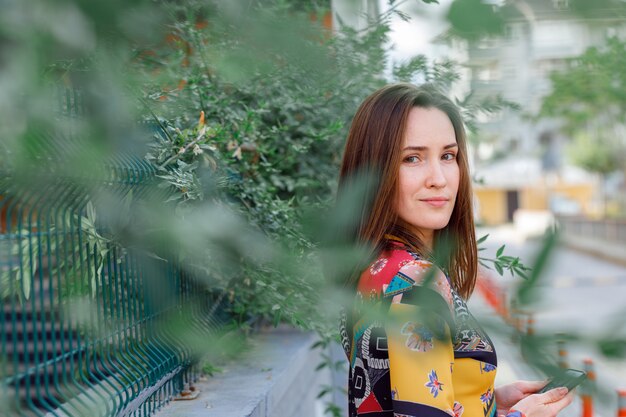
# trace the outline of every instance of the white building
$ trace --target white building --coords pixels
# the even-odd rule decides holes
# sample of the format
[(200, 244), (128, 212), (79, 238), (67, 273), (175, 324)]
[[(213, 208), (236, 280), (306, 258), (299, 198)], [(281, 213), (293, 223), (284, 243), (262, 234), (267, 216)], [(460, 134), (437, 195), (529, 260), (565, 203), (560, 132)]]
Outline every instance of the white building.
[[(477, 154), (482, 163), (477, 163), (477, 175), (486, 181), (476, 189), (480, 196), (487, 202), (489, 194), (506, 193), (506, 198), (500, 197), (498, 201), (504, 201), (506, 216), (498, 215), (491, 221), (511, 220), (518, 209), (533, 210), (547, 209), (560, 213), (581, 211), (589, 214), (597, 212), (601, 195), (597, 178), (565, 164), (565, 145), (569, 139), (560, 134), (558, 120), (533, 119), (540, 111), (542, 100), (551, 90), (549, 76), (552, 71), (566, 68), (567, 60), (582, 55), (589, 46), (601, 46), (608, 36), (621, 35), (626, 32), (624, 18), (612, 16), (611, 10), (594, 9), (592, 15), (582, 16), (572, 12), (568, 0), (507, 0), (499, 10), (505, 19), (505, 32), (503, 36), (482, 39), (468, 44), (466, 64), (470, 70), (470, 86), (477, 97), (500, 94), (505, 99), (520, 105), (520, 111), (505, 110), (493, 115), (483, 117), (480, 129), (481, 139)], [(525, 171), (516, 170), (520, 161), (525, 161)], [(493, 214), (496, 203), (484, 215)]]
[(469, 44), (467, 65), (471, 70), (471, 87), (477, 96), (500, 94), (507, 100), (517, 103), (522, 107), (520, 112), (504, 111), (494, 117), (484, 118), (483, 131), (487, 143), (479, 151), (479, 155), (484, 158), (495, 152), (504, 153), (518, 152), (542, 158), (544, 168), (549, 171), (558, 169), (561, 162), (559, 157), (564, 139), (559, 135), (556, 121), (546, 120), (537, 123), (528, 119), (540, 111), (542, 98), (550, 92), (549, 73), (565, 67), (566, 60), (581, 55), (588, 47), (601, 45), (607, 37), (624, 31), (624, 19), (611, 16), (610, 10), (596, 10), (593, 17), (582, 17), (569, 11), (569, 0), (508, 0), (500, 10), (507, 22), (504, 37), (488, 38)]

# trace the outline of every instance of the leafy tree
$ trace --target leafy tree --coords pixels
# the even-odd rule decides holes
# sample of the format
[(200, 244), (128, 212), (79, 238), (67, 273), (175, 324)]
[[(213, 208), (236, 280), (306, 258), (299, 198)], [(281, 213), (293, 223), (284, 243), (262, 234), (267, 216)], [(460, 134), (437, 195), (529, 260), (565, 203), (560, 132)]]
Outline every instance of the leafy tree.
[(552, 85), (552, 92), (544, 98), (541, 109), (541, 116), (558, 117), (563, 119), (565, 129), (570, 132), (595, 122), (623, 123), (626, 119), (626, 70), (626, 44), (617, 37), (610, 37), (604, 47), (591, 47), (580, 56), (569, 60), (566, 70), (554, 72), (550, 77)]
[(626, 139), (623, 134), (626, 121), (626, 58), (626, 44), (617, 37), (610, 37), (603, 47), (591, 47), (580, 56), (569, 61), (566, 69), (551, 74), (552, 92), (543, 99), (540, 116), (553, 117), (561, 120), (563, 132), (574, 138), (571, 153), (574, 163), (592, 172), (598, 173), (603, 177), (619, 169), (626, 171)]
[[(614, 150), (618, 147), (610, 144), (615, 142), (605, 137), (602, 133), (597, 131), (593, 138), (586, 131), (580, 131), (575, 134), (573, 139), (569, 146), (569, 155), (573, 163), (590, 172), (597, 173), (600, 177), (603, 184), (605, 183), (607, 175), (612, 173), (619, 169), (623, 156)], [(604, 216), (607, 216), (608, 198), (603, 188), (602, 192)], [(597, 137), (600, 140), (592, 140)]]
[(570, 156), (575, 164), (591, 172), (595, 172), (604, 175), (610, 174), (619, 168), (620, 161), (620, 155), (615, 153), (613, 147), (609, 145), (610, 141), (602, 138), (596, 142), (585, 132), (579, 132), (574, 138), (570, 148)]

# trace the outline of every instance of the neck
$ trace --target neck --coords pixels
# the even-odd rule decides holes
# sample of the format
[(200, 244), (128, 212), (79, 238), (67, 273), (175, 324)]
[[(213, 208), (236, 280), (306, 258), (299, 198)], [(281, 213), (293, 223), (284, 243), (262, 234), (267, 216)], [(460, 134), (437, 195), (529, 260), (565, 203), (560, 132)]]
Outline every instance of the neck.
[(431, 252), (432, 252), (433, 248), (434, 240), (434, 231), (432, 230), (425, 231), (421, 230), (411, 230), (413, 234), (419, 238), (424, 246), (424, 248)]
[[(434, 231), (429, 231), (428, 233), (424, 233), (413, 229), (410, 229), (411, 234), (419, 239), (421, 245), (421, 249), (425, 250), (427, 252), (432, 252), (434, 243)], [(409, 246), (409, 242), (400, 237), (393, 234), (386, 234), (384, 238), (401, 242)]]
[(432, 233), (431, 233), (427, 236), (420, 236), (425, 247), (427, 249), (432, 252), (433, 248), (434, 237)]

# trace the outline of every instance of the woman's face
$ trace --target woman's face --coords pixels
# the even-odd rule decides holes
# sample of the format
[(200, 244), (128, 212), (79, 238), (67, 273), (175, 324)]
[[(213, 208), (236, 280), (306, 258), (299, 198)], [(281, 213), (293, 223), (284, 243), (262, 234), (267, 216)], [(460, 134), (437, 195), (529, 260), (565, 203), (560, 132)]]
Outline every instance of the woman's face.
[(399, 181), (396, 202), (397, 215), (412, 227), (412, 231), (418, 235), (432, 249), (434, 230), (442, 229), (448, 224), (455, 204), (459, 184), (460, 172), (457, 160), (458, 148), (454, 128), (448, 116), (437, 108), (413, 107), (409, 114), (403, 139), (402, 158), (399, 170)]

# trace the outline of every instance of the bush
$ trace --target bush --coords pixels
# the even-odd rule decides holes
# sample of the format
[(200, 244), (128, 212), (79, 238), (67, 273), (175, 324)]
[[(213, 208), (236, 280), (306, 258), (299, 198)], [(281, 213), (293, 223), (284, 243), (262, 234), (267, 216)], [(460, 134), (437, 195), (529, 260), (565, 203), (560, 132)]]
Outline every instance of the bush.
[[(144, 87), (145, 99), (167, 134), (155, 136), (148, 158), (163, 169), (162, 178), (176, 193), (180, 206), (189, 206), (216, 193), (251, 224), (297, 259), (316, 246), (316, 238), (307, 233), (305, 213), (325, 211), (333, 198), (343, 145), (351, 119), (359, 103), (374, 90), (390, 81), (408, 81), (419, 79), (434, 83), (446, 91), (459, 78), (453, 62), (430, 63), (423, 55), (393, 67), (387, 77), (390, 19), (397, 10), (393, 7), (361, 32), (342, 25), (336, 33), (329, 32), (302, 3), (277, 1), (256, 2), (251, 8), (212, 6), (192, 1), (169, 7), (172, 31), (167, 44), (139, 54), (144, 76), (152, 82)], [(283, 272), (279, 266), (260, 268), (256, 265), (242, 268), (228, 279), (239, 288), (231, 294), (233, 311), (242, 321), (257, 316), (276, 320), (281, 316), (299, 325), (313, 322), (309, 306), (317, 304), (315, 286), (324, 284), (318, 278)], [(479, 104), (466, 101), (466, 109), (480, 108)]]

